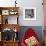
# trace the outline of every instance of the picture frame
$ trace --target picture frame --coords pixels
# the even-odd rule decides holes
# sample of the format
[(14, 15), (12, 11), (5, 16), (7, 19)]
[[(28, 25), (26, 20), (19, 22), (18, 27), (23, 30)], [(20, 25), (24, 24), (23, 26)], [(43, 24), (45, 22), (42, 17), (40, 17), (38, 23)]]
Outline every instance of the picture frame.
[(9, 10), (2, 10), (2, 15), (9, 15)]
[(0, 42), (1, 40), (1, 31), (0, 33)]
[(1, 23), (1, 14), (0, 16), (0, 25)]
[(26, 20), (36, 20), (36, 8), (32, 7), (24, 7), (23, 10), (23, 19)]

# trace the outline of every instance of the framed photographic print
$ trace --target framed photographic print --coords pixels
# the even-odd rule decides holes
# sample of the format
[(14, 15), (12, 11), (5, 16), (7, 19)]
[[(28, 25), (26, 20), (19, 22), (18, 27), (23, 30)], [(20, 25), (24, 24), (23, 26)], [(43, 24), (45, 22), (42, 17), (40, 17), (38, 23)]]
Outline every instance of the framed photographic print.
[(2, 15), (9, 15), (9, 10), (2, 10)]
[(0, 33), (0, 42), (1, 40), (1, 31)]
[(1, 23), (1, 14), (0, 16), (0, 25)]
[(23, 19), (26, 20), (36, 20), (36, 8), (32, 7), (24, 7), (23, 10)]

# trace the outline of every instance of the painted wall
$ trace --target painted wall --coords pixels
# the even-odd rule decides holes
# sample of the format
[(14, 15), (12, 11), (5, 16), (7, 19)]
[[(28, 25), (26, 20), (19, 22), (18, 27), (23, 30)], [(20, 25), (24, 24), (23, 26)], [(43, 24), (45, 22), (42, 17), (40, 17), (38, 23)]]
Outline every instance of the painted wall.
[(7, 7), (14, 6), (15, 5), (14, 1), (16, 0), (0, 0), (0, 6), (3, 7)]
[(20, 5), (23, 7), (19, 9), (22, 9), (25, 7), (35, 7), (36, 9), (36, 20), (31, 21), (33, 20), (31, 20), (27, 21), (23, 20), (23, 11), (21, 10), (22, 14), (21, 12), (21, 15), (19, 19), (21, 21), (19, 21), (21, 26), (43, 26), (43, 9), (42, 11), (43, 7), (42, 4), (42, 0), (37, 0), (39, 1), (35, 0), (22, 0), (17, 2), (20, 2)]
[[(18, 6), (20, 6), (20, 11), (19, 24), (22, 26), (43, 26), (43, 11), (42, 0), (37, 0), (39, 1), (35, 0), (17, 0)], [(23, 19), (23, 8), (25, 7), (35, 7), (36, 9), (36, 20), (30, 20), (28, 21)], [(4, 7), (5, 5), (5, 7), (9, 6), (7, 7), (11, 6), (15, 6), (15, 5), (14, 1), (16, 0), (8, 0), (10, 1), (6, 0), (0, 0), (0, 6)]]

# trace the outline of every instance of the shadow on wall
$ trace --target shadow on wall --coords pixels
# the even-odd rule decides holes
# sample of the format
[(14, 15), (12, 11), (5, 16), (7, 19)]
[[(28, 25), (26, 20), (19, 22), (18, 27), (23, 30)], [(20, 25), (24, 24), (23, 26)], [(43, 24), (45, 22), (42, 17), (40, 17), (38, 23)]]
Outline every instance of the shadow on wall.
[(21, 41), (25, 32), (28, 28), (32, 28), (34, 31), (35, 32), (36, 32), (38, 38), (41, 43), (43, 42), (43, 36), (41, 35), (43, 35), (42, 31), (43, 33), (42, 26), (21, 26), (20, 28), (19, 37), (20, 41)]

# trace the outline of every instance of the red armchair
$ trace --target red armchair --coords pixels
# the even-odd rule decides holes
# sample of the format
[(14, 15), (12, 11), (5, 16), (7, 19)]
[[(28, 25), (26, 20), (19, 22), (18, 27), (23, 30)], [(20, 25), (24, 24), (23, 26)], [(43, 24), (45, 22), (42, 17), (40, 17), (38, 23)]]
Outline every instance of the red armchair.
[[(37, 38), (35, 37), (37, 37), (37, 36), (33, 29), (31, 28), (27, 29), (27, 31), (25, 33), (23, 38), (22, 39), (21, 45), (23, 46), (27, 46), (26, 42), (24, 41), (27, 39), (33, 36), (36, 38), (37, 39)], [(37, 41), (37, 45), (36, 43), (35, 46), (41, 46), (41, 45), (38, 40)]]

